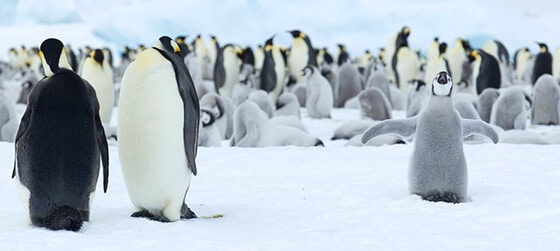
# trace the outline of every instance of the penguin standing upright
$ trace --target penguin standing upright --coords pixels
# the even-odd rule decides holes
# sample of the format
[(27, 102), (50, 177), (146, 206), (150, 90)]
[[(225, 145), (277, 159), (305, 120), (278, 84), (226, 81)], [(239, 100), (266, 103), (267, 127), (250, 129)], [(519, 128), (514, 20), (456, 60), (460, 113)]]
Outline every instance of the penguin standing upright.
[(405, 119), (385, 120), (367, 129), (363, 134), (361, 140), (364, 144), (374, 137), (384, 134), (395, 134), (405, 137), (409, 137), (413, 135), (415, 144), (409, 166), (409, 190), (411, 194), (419, 195), (422, 199), (430, 201), (440, 201), (454, 203), (466, 202), (468, 198), (468, 174), (467, 165), (463, 148), (463, 138), (475, 134), (479, 134), (489, 137), (494, 143), (498, 143), (498, 135), (491, 126), (480, 120), (465, 119), (460, 117), (458, 112), (453, 108), (452, 91), (453, 84), (450, 76), (445, 72), (439, 72), (432, 81), (432, 93), (426, 106), (417, 116)]
[(525, 74), (528, 63), (532, 58), (532, 54), (530, 52), (529, 48), (525, 47), (523, 47), (516, 51), (514, 55), (513, 61), (513, 65), (515, 72), (515, 76), (517, 80), (530, 81), (529, 79), (524, 79)]
[(539, 77), (544, 74), (552, 74), (552, 54), (548, 51), (548, 47), (545, 43), (541, 43), (537, 42), (538, 46), (539, 44), (540, 51), (535, 57), (531, 80), (532, 85), (535, 85), (536, 82)]
[(293, 30), (289, 32), (293, 38), (291, 49), (288, 58), (288, 62), (289, 70), (290, 74), (296, 77), (298, 83), (304, 82), (305, 80), (301, 73), (301, 72), (306, 66), (310, 65), (318, 67), (314, 50), (310, 38), (306, 34), (299, 30)]
[(333, 105), (333, 95), (331, 87), (329, 83), (326, 78), (321, 75), (317, 67), (313, 66), (304, 67), (303, 74), (306, 79), (307, 91), (307, 96), (306, 100), (305, 105), (308, 115), (312, 118), (330, 118)]
[(92, 85), (96, 92), (100, 107), (99, 114), (103, 123), (110, 124), (113, 110), (114, 98), (114, 93), (112, 72), (107, 59), (101, 49), (96, 49), (89, 54), (83, 62), (80, 75)]
[(176, 221), (182, 218), (192, 218), (196, 216), (185, 203), (185, 196), (189, 188), (192, 174), (198, 174), (195, 160), (197, 153), (200, 109), (197, 94), (192, 80), (180, 53), (177, 43), (167, 36), (162, 36), (155, 44), (138, 55), (137, 59), (129, 65), (123, 77), (118, 110), (118, 127), (119, 145), (118, 149), (123, 175), (130, 198), (137, 211), (130, 216), (137, 217), (144, 217), (163, 222)]
[[(458, 38), (453, 45), (447, 50), (446, 54), (449, 65), (450, 70), (455, 84), (457, 84), (462, 81), (467, 81), (468, 76), (465, 76), (464, 72), (464, 65), (469, 63), (467, 55), (467, 52), (472, 50), (470, 44), (466, 39)], [(475, 88), (471, 88), (470, 92), (474, 94), (477, 91), (473, 89)]]
[(410, 30), (407, 31), (398, 36), (396, 42), (395, 51), (392, 58), (391, 65), (392, 70), (394, 74), (395, 84), (403, 93), (407, 93), (408, 81), (414, 79), (417, 75), (420, 69), (420, 62), (417, 53), (410, 49), (408, 43), (407, 39), (410, 33)]
[(227, 44), (219, 50), (217, 55), (214, 70), (214, 81), (219, 94), (228, 97), (232, 97), (233, 90), (235, 86), (239, 81), (240, 68), (239, 59), (240, 54), (241, 56), (241, 51), (236, 45), (232, 44)]
[(62, 42), (58, 39), (48, 38), (40, 45), (40, 54), (46, 76), (35, 85), (29, 97), (27, 108), (22, 118), (16, 135), (14, 171), (12, 176), (17, 178), (20, 197), (28, 214), (30, 223), (53, 230), (68, 230), (77, 231), (81, 228), (83, 221), (89, 221), (89, 215), (99, 173), (101, 159), (103, 166), (103, 187), (105, 193), (108, 185), (108, 147), (99, 113), (99, 106), (94, 88), (72, 71), (65, 54)]
[(499, 64), (501, 76), (501, 87), (507, 87), (512, 85), (513, 81), (513, 70), (511, 66), (510, 57), (509, 53), (507, 49), (503, 43), (497, 40), (490, 40), (486, 43), (485, 43), (481, 49), (496, 58)]
[(273, 44), (273, 36), (265, 42), (265, 46), (264, 51), (265, 55), (260, 74), (260, 89), (268, 92), (272, 102), (275, 103), (278, 97), (282, 92), (284, 88), (285, 82), (285, 78), (286, 66), (283, 58), (279, 48)]
[(492, 87), (498, 89), (501, 87), (501, 76), (500, 67), (498, 62), (496, 58), (482, 50), (474, 50), (470, 52), (469, 59), (472, 64), (473, 62), (472, 85), (477, 95), (481, 93), (485, 88)]
[[(426, 54), (426, 58), (428, 62), (432, 59), (437, 58), (440, 54), (440, 45), (439, 38), (437, 37), (435, 37), (428, 47)], [(429, 81), (427, 82), (431, 83), (431, 81)]]
[(448, 72), (452, 79), (455, 79), (453, 73), (450, 69), (448, 61), (446, 58), (447, 45), (444, 41), (438, 45), (438, 55), (435, 57), (429, 58), (426, 64), (425, 72), (424, 83), (431, 83), (427, 86), (429, 90), (431, 87), (432, 77), (430, 76), (434, 76), (439, 72), (444, 71)]
[(255, 70), (258, 74), (260, 72), (263, 66), (264, 59), (265, 55), (264, 54), (264, 50), (263, 46), (259, 44), (255, 50), (254, 52), (255, 62)]
[(213, 80), (215, 64), (218, 52), (220, 50), (220, 46), (216, 36), (212, 35), (208, 44), (206, 47), (206, 52), (204, 60), (204, 65), (203, 78), (206, 80)]
[(560, 76), (560, 47), (557, 47), (553, 56), (552, 71), (552, 73), (555, 78), (559, 78)]
[(188, 44), (186, 44), (186, 36), (180, 35), (182, 36), (177, 36), (175, 40), (177, 43), (180, 49), (181, 53), (180, 53), (182, 58), (185, 58), (190, 51)]
[(350, 56), (347, 50), (346, 51), (346, 46), (343, 44), (338, 44), (339, 52), (338, 56), (337, 61), (338, 66), (340, 66), (345, 63), (345, 62), (350, 61)]
[(410, 33), (410, 28), (407, 26), (403, 26), (397, 33), (391, 37), (384, 48), (380, 49), (380, 53), (378, 55), (386, 67), (387, 74), (390, 80), (395, 84), (395, 75), (393, 70), (392, 65), (393, 58), (397, 51), (396, 51), (399, 46), (405, 42), (408, 47), (407, 37), (408, 37)]

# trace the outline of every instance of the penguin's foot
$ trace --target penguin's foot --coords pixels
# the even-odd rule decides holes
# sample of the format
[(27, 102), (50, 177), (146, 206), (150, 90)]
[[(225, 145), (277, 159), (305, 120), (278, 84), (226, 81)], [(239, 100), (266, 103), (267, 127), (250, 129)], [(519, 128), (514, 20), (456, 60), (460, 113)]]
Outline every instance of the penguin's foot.
[(188, 219), (197, 218), (197, 215), (185, 204), (184, 203), (181, 209), (181, 219)]
[(135, 217), (150, 218), (150, 219), (154, 217), (154, 215), (148, 212), (150, 211), (147, 210), (143, 210), (135, 212), (131, 215), (131, 217)]
[(154, 215), (153, 216), (149, 218), (152, 220), (157, 221), (164, 223), (167, 223), (172, 221), (168, 220), (170, 219), (164, 216)]
[(428, 201), (434, 202), (438, 202), (455, 203), (453, 204), (459, 203), (461, 202), (456, 194), (448, 192), (441, 194), (437, 192), (435, 192), (435, 193), (424, 196), (422, 196), (422, 199)]

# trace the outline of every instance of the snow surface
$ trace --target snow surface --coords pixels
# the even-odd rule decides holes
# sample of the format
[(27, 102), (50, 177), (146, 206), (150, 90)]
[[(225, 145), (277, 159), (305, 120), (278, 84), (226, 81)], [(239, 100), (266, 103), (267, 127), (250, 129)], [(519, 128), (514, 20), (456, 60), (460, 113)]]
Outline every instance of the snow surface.
[[(231, 147), (199, 148), (198, 159), (199, 175), (193, 178), (186, 202), (200, 216), (223, 214), (222, 218), (188, 220), (167, 224), (129, 217), (134, 209), (128, 198), (121, 171), (115, 141), (110, 145), (110, 177), (108, 193), (102, 194), (101, 182), (91, 210), (91, 219), (78, 233), (63, 231), (54, 232), (28, 225), (16, 188), (16, 181), (10, 178), (13, 166), (14, 144), (0, 142), (0, 191), (4, 202), (0, 206), (0, 250), (157, 250), (161, 249), (190, 250), (557, 250), (560, 245), (560, 145), (466, 144), (464, 148), (469, 168), (469, 202), (461, 204), (432, 203), (408, 194), (407, 167), (413, 145), (370, 147), (343, 147), (345, 141), (329, 141), (334, 129), (344, 121), (359, 118), (358, 110), (334, 109), (332, 119), (310, 119), (303, 113), (304, 122), (311, 133), (321, 138), (327, 146), (323, 148), (278, 147), (248, 149)], [(435, 35), (449, 43), (459, 36), (474, 38), (479, 45), (489, 37), (499, 38), (512, 52), (518, 47), (527, 45), (536, 52), (535, 40), (547, 42), (551, 49), (558, 45), (560, 1), (533, 0), (530, 5), (523, 1), (409, 1), (287, 1), (233, 0), (224, 2), (112, 0), (89, 1), (31, 0), (7, 0), (0, 4), (0, 33), (4, 34), (0, 42), (0, 59), (6, 60), (8, 48), (21, 45), (36, 46), (49, 36), (57, 37), (76, 48), (86, 45), (119, 48), (125, 44), (151, 44), (161, 35), (189, 34), (192, 39), (197, 33), (218, 35), (220, 41), (256, 45), (272, 35), (290, 29), (298, 28), (307, 32), (316, 46), (328, 46), (335, 54), (335, 44), (343, 41), (355, 56), (367, 48), (374, 50), (385, 45), (389, 37), (405, 24), (412, 28), (410, 42), (413, 48), (425, 48)], [(558, 131), (560, 127), (530, 127), (532, 132)], [(289, 36), (283, 33), (279, 39), (289, 46)]]

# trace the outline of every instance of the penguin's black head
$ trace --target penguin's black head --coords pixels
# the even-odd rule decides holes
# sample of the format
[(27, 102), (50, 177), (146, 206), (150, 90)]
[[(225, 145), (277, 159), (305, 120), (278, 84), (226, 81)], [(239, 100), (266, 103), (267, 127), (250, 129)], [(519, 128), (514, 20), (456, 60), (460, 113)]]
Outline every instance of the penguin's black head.
[(467, 52), (467, 56), (470, 63), (471, 61), (471, 63), (476, 60), (476, 59), (481, 57), (479, 51), (477, 50), (472, 50)]
[(186, 36), (182, 35), (178, 36), (177, 36), (175, 40), (178, 44), (183, 44), (185, 41), (186, 40)]
[(302, 69), (302, 75), (306, 77), (312, 75), (314, 72), (314, 67), (310, 65), (307, 66)]
[(299, 30), (291, 30), (293, 31), (289, 31), (289, 32), (293, 37), (294, 38), (303, 38), (305, 36), (304, 33)]
[(255, 63), (254, 54), (251, 48), (250, 47), (246, 47), (242, 52), (242, 62), (245, 64), (253, 65), (254, 67)]
[(51, 76), (62, 68), (71, 69), (70, 65), (66, 56), (63, 43), (59, 40), (55, 38), (48, 38), (42, 42), (39, 53), (44, 69), (46, 76)]
[(435, 96), (450, 96), (451, 94), (452, 88), (453, 86), (451, 78), (449, 74), (445, 71), (441, 71), (435, 76), (432, 82), (432, 94)]
[(447, 47), (447, 43), (443, 42), (439, 44), (439, 53), (440, 55), (445, 53), (447, 49), (448, 45)]
[(96, 49), (90, 54), (93, 59), (101, 65), (102, 65), (104, 58), (104, 54), (102, 50), (100, 49)]
[(469, 41), (464, 39), (460, 39), (460, 41), (465, 51), (473, 50), (472, 49), (472, 48)]
[(216, 120), (216, 118), (212, 111), (204, 108), (201, 108), (200, 111), (201, 111), (200, 120), (202, 124), (203, 127), (206, 127), (212, 125)]
[(396, 50), (397, 50), (402, 47), (408, 47), (408, 41), (407, 39), (410, 33), (410, 32), (409, 28), (405, 26), (398, 34), (395, 42), (395, 46)]
[(434, 42), (439, 42), (439, 37), (434, 37)]
[(343, 44), (339, 44), (341, 43), (337, 44), (337, 45), (341, 51), (344, 51), (345, 49), (345, 45)]
[(537, 42), (536, 42), (539, 46), (541, 52), (547, 52), (548, 50), (548, 48), (546, 44), (545, 43)]
[(161, 50), (167, 51), (170, 54), (175, 54), (181, 56), (180, 54), (181, 52), (180, 48), (177, 43), (168, 36), (161, 36), (158, 40), (154, 46), (155, 47)]
[(401, 32), (400, 33), (404, 35), (406, 37), (408, 37), (410, 35), (410, 31), (411, 31), (409, 27), (408, 26), (404, 26), (401, 30)]
[(275, 37), (272, 37), (268, 39), (265, 41), (265, 49), (268, 47), (272, 47), (273, 45), (273, 38)]

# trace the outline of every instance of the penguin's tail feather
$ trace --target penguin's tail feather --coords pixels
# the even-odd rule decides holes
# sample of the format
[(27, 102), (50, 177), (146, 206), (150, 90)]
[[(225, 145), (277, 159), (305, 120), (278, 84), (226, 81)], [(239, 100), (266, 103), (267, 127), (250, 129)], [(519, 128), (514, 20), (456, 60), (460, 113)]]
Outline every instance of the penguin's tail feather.
[(78, 210), (69, 206), (61, 206), (56, 209), (49, 215), (43, 219), (42, 226), (52, 230), (68, 230), (76, 232), (82, 227), (84, 221), (83, 216)]

